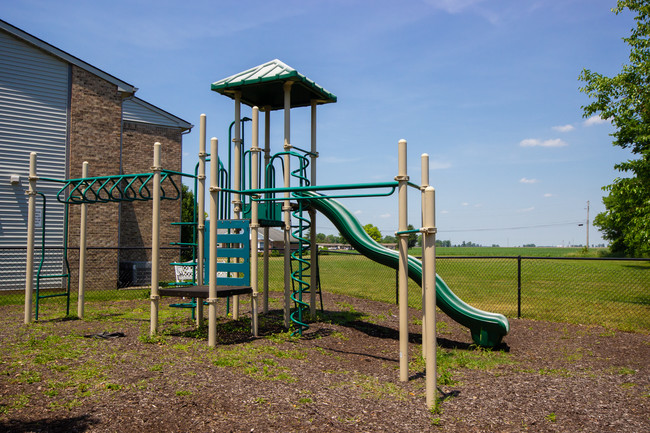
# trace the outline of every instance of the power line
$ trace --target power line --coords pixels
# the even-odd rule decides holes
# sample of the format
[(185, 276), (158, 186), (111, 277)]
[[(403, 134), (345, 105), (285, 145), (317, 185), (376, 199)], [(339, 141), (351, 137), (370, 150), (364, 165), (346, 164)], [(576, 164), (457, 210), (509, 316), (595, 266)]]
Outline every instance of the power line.
[(581, 223), (581, 221), (570, 222), (556, 223), (535, 225), (525, 226), (503, 227), (499, 228), (484, 228), (462, 229), (453, 229), (449, 230), (445, 229), (439, 229), (439, 233), (443, 232), (447, 233), (454, 232), (467, 232), (490, 231), (494, 231), (515, 230), (536, 228), (540, 228), (560, 226), (576, 225)]

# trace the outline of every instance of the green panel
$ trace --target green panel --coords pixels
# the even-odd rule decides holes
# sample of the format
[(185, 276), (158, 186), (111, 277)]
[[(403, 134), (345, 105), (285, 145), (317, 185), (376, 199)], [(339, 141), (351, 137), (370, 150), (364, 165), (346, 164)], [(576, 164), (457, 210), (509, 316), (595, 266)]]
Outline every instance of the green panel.
[[(283, 224), (281, 206), (282, 208), (282, 203), (277, 202), (273, 203), (258, 203), (258, 222), (261, 227), (281, 227)], [(251, 219), (251, 205), (246, 203), (243, 207), (243, 219)]]

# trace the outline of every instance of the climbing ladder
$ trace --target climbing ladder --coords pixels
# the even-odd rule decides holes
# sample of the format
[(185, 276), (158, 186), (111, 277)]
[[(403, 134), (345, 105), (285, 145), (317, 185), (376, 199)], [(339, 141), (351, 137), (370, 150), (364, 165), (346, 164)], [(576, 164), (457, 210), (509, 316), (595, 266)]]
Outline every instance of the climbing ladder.
[[(36, 275), (35, 296), (35, 320), (38, 320), (41, 299), (60, 297), (66, 297), (66, 316), (68, 316), (70, 311), (70, 269), (67, 254), (67, 233), (68, 211), (67, 203), (64, 208), (64, 233), (63, 264), (65, 269), (65, 273), (55, 274), (46, 274), (44, 271), (45, 260), (46, 222), (47, 208), (46, 196), (42, 193), (36, 193), (41, 197), (43, 202), (42, 209), (42, 223), (41, 246), (41, 257)], [(41, 294), (41, 281), (45, 279), (54, 279), (59, 277), (62, 281), (65, 280), (64, 286), (65, 292), (55, 293)]]

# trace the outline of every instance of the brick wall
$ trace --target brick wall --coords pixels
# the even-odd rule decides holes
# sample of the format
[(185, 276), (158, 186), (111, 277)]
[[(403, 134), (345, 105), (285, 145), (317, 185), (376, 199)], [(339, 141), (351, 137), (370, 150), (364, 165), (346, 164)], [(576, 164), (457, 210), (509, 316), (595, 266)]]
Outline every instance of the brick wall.
[[(81, 177), (82, 165), (83, 161), (89, 161), (89, 176), (95, 176), (119, 174), (120, 164), (121, 108), (121, 96), (116, 86), (76, 66), (72, 66), (71, 102), (70, 107), (70, 137), (68, 178)], [(119, 203), (87, 205), (87, 247), (118, 247)], [(116, 288), (118, 273), (118, 257), (117, 250), (106, 250), (102, 255), (102, 260), (92, 263), (87, 263), (86, 284), (88, 288)], [(79, 246), (80, 205), (70, 206), (69, 227), (69, 246)], [(70, 283), (73, 288), (78, 285), (78, 253), (74, 252), (70, 257), (71, 270), (73, 275)]]
[[(134, 122), (123, 122), (123, 144), (122, 153), (123, 169), (125, 173), (149, 173), (153, 164), (153, 150), (155, 142), (161, 142), (161, 168), (176, 171), (181, 171), (182, 140), (181, 131), (177, 128), (171, 128)], [(152, 229), (152, 201), (123, 203), (121, 210), (121, 221), (120, 246), (129, 247), (145, 245), (150, 248)], [(170, 242), (180, 242), (180, 225), (172, 226), (171, 222), (179, 222), (181, 213), (181, 200), (161, 200), (160, 231), (160, 247), (170, 247)], [(179, 261), (179, 251), (161, 249), (160, 280), (174, 280), (173, 267), (168, 263)], [(151, 261), (150, 250), (125, 250), (120, 252), (120, 261)], [(166, 195), (174, 196), (176, 192), (170, 182), (163, 185)], [(180, 176), (172, 176), (176, 185), (181, 189), (181, 181)]]
[[(135, 173), (150, 173), (153, 160), (153, 144), (157, 141), (162, 143), (161, 156), (163, 168), (181, 172), (181, 148), (182, 138), (180, 129), (129, 122), (121, 122), (121, 95), (116, 86), (82, 69), (73, 66), (72, 77), (70, 124), (70, 138), (68, 178), (81, 177), (83, 160), (89, 162), (89, 176), (113, 175)], [(112, 249), (89, 251), (86, 268), (86, 288), (91, 289), (115, 289), (119, 284), (119, 261), (150, 261), (152, 201), (139, 202), (99, 203), (87, 205), (87, 247), (108, 247)], [(161, 205), (161, 247), (169, 246), (169, 242), (180, 240), (180, 226), (171, 226), (171, 222), (180, 221), (181, 201), (162, 200)], [(80, 205), (70, 206), (69, 225), (69, 246), (79, 247)], [(174, 278), (173, 268), (166, 263), (179, 260), (178, 251), (162, 250), (160, 280), (170, 280)], [(69, 255), (72, 276), (70, 285), (74, 291), (78, 284), (78, 252), (73, 248)], [(147, 249), (124, 250), (119, 254), (117, 247), (146, 247)], [(180, 179), (177, 175), (174, 179), (180, 189)]]

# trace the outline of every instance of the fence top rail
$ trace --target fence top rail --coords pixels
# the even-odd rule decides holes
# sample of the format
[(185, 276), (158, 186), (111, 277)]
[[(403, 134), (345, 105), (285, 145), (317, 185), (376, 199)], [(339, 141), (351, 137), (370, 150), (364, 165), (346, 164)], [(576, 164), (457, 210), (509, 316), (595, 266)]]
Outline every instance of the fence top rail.
[[(593, 261), (625, 261), (650, 262), (650, 258), (628, 258), (606, 257), (555, 257), (533, 256), (472, 256), (438, 255), (437, 254), (436, 259), (510, 259), (541, 260), (570, 260)], [(361, 255), (362, 254), (354, 250), (319, 250), (319, 254)], [(417, 258), (422, 258), (419, 256), (414, 256)]]

